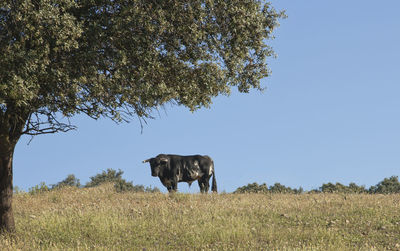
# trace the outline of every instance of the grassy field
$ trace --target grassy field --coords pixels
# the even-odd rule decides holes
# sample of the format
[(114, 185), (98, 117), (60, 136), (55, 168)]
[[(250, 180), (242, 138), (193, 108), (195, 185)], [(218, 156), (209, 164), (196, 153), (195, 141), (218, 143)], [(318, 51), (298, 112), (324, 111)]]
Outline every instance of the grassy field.
[(32, 195), (25, 193), (14, 195), (14, 209), (17, 231), (11, 235), (0, 236), (0, 250), (172, 250), (400, 250), (400, 195), (355, 195), (332, 194), (272, 195), (250, 194), (203, 194), (115, 193), (111, 184), (87, 189), (69, 188)]

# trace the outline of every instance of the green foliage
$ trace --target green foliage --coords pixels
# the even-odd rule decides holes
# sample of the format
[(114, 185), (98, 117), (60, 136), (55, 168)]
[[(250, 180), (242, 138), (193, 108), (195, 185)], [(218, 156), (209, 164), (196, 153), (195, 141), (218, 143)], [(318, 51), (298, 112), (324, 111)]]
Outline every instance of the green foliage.
[(266, 183), (264, 183), (260, 185), (258, 183), (254, 182), (254, 183), (249, 184), (245, 186), (240, 187), (235, 190), (234, 193), (266, 193), (269, 191), (267, 186)]
[(63, 187), (68, 186), (77, 187), (81, 187), (81, 185), (79, 179), (78, 179), (74, 176), (76, 175), (70, 174), (62, 181), (61, 181), (54, 185), (52, 185), (52, 189), (62, 188)]
[[(400, 183), (397, 176), (392, 176), (389, 178), (384, 178), (384, 180), (380, 182), (376, 185), (366, 189), (364, 185), (360, 186), (352, 182), (347, 186), (340, 183), (339, 182), (335, 183), (325, 183), (318, 189), (314, 189), (308, 193), (335, 193), (358, 194), (364, 193), (379, 194), (389, 194), (400, 193)], [(280, 184), (281, 183), (276, 183), (272, 186), (269, 187), (264, 183), (260, 185), (257, 183), (253, 183), (245, 186), (240, 187), (235, 190), (234, 193), (289, 193), (300, 194), (304, 192), (302, 188), (297, 189), (293, 189)]]
[(272, 186), (270, 186), (269, 191), (272, 193), (289, 193), (300, 194), (304, 191), (303, 190), (301, 187), (298, 189), (293, 189), (280, 184), (281, 183), (276, 183)]
[(260, 80), (269, 75), (266, 59), (275, 54), (266, 43), (268, 39), (273, 39), (272, 31), (279, 25), (278, 19), (286, 17), (283, 12), (278, 12), (268, 3), (258, 0), (233, 0), (229, 2), (218, 0), (191, 1), (150, 1), (146, 0), (124, 1), (116, 0), (86, 1), (62, 0), (57, 1), (35, 0), (20, 1), (1, 1), (0, 6), (0, 119), (12, 124), (0, 124), (11, 129), (14, 122), (27, 127), (17, 133), (34, 135), (74, 129), (69, 123), (65, 124), (55, 118), (58, 111), (68, 118), (80, 112), (94, 118), (107, 117), (117, 121), (122, 121), (137, 117), (151, 117), (151, 111), (166, 103), (183, 105), (192, 110), (211, 105), (211, 98), (221, 94), (229, 94), (231, 86), (237, 86), (240, 92), (247, 92), (252, 88), (261, 89)]
[(392, 176), (389, 178), (384, 178), (384, 180), (380, 182), (375, 186), (373, 186), (369, 189), (369, 193), (371, 193), (378, 194), (376, 193), (385, 194), (400, 193), (400, 183), (398, 179), (398, 176)]
[(332, 184), (334, 183), (328, 183), (322, 185), (319, 190), (324, 193), (366, 193), (367, 191), (365, 188), (365, 186), (359, 186), (354, 183), (351, 183), (347, 186), (344, 185), (340, 183)]
[(29, 188), (29, 194), (33, 195), (38, 194), (39, 194), (50, 191), (50, 188), (44, 183), (46, 182), (41, 182), (40, 184), (35, 186), (31, 188)]
[(353, 193), (363, 193), (367, 192), (367, 191), (364, 185), (360, 186), (359, 186), (353, 182), (350, 182), (348, 186), (348, 190)]
[[(144, 187), (144, 191), (142, 192), (153, 193), (159, 193), (162, 192), (158, 189), (160, 188), (154, 187), (154, 188), (150, 186), (151, 187)], [(144, 186), (140, 185), (140, 191), (142, 191), (143, 187)]]
[(253, 183), (245, 186), (240, 187), (233, 192), (236, 193), (284, 193), (295, 194), (299, 194), (303, 193), (303, 189), (301, 187), (298, 189), (293, 189), (280, 184), (281, 183), (276, 183), (268, 188), (266, 184), (264, 183), (260, 185), (257, 183)]
[(133, 183), (132, 182), (128, 182), (123, 179), (116, 181), (114, 186), (117, 192), (141, 192), (156, 193), (161, 191), (156, 187), (154, 188), (149, 187), (145, 187), (142, 185), (133, 185)]
[(392, 176), (389, 178), (384, 178), (384, 180), (380, 182), (376, 185), (372, 186), (368, 189), (365, 188), (365, 186), (359, 186), (354, 183), (351, 183), (347, 186), (340, 183), (335, 184), (331, 183), (324, 184), (320, 187), (319, 191), (326, 193), (362, 193), (381, 194), (385, 194), (400, 193), (400, 183), (397, 176)]
[(132, 182), (128, 182), (123, 179), (121, 179), (117, 181), (114, 181), (114, 186), (117, 192), (134, 191), (136, 187), (137, 186), (134, 186)]
[(121, 170), (117, 171), (112, 169), (107, 169), (107, 171), (102, 171), (102, 173), (94, 176), (90, 177), (91, 181), (86, 184), (85, 187), (93, 187), (98, 186), (104, 183), (114, 183), (123, 180), (122, 177), (123, 171)]
[(142, 185), (135, 185), (134, 186), (132, 182), (127, 182), (126, 180), (122, 178), (123, 171), (121, 170), (117, 171), (112, 169), (107, 169), (107, 171), (104, 171), (100, 174), (98, 174), (92, 177), (90, 177), (91, 181), (86, 184), (85, 187), (93, 187), (98, 186), (105, 183), (113, 183), (115, 188), (117, 192), (160, 192), (158, 188), (145, 187)]
[(13, 193), (16, 194), (24, 193), (24, 190), (20, 189), (18, 186), (14, 186), (13, 189)]
[[(161, 191), (156, 187), (146, 187), (142, 185), (135, 185), (131, 182), (127, 182), (126, 180), (122, 178), (123, 171), (120, 170), (118, 171), (111, 169), (106, 169), (108, 170), (94, 176), (90, 177), (91, 181), (87, 183), (84, 187), (86, 188), (99, 186), (108, 183), (114, 184), (114, 187), (117, 192), (137, 192), (156, 193)], [(43, 182), (29, 189), (29, 194), (37, 194), (53, 190), (62, 189), (68, 187), (73, 187), (82, 188), (79, 180), (73, 174), (69, 174), (65, 179), (50, 187), (49, 187)], [(18, 187), (14, 187), (14, 193), (17, 194), (22, 192)]]

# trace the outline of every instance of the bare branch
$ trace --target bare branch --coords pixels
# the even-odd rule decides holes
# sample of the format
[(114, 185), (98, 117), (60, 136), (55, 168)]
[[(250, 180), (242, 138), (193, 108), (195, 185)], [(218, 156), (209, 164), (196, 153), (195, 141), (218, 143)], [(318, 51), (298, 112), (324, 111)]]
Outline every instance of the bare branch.
[(69, 119), (67, 118), (68, 122), (66, 123), (62, 122), (58, 120), (55, 114), (51, 112), (44, 110), (39, 111), (31, 114), (26, 122), (25, 129), (22, 134), (33, 136), (44, 134), (50, 134), (60, 132), (67, 132), (71, 130), (75, 130), (76, 126), (72, 125)]

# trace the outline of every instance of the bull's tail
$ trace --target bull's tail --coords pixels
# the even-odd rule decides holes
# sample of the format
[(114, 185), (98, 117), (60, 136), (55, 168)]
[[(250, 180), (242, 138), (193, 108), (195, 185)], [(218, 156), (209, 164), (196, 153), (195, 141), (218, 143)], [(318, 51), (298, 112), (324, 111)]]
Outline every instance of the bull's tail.
[(215, 170), (213, 165), (212, 178), (212, 192), (218, 193), (217, 192), (217, 185), (215, 175)]

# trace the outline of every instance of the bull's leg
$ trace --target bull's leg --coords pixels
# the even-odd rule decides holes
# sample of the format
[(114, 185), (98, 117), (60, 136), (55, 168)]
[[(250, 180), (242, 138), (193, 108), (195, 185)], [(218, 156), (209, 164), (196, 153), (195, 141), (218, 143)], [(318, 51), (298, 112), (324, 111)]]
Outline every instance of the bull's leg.
[(198, 181), (198, 182), (201, 194), (202, 193), (204, 193), (204, 184), (200, 178)]
[(209, 180), (207, 179), (203, 182), (205, 182), (205, 191), (203, 192), (208, 193), (209, 189)]
[(177, 186), (173, 184), (172, 185), (167, 187), (169, 193), (172, 193), (177, 192)]
[(199, 181), (199, 186), (201, 183), (201, 192), (204, 193), (208, 193), (209, 187), (209, 177), (203, 176)]
[(177, 192), (177, 182), (173, 182), (172, 184), (172, 188), (174, 192)]

